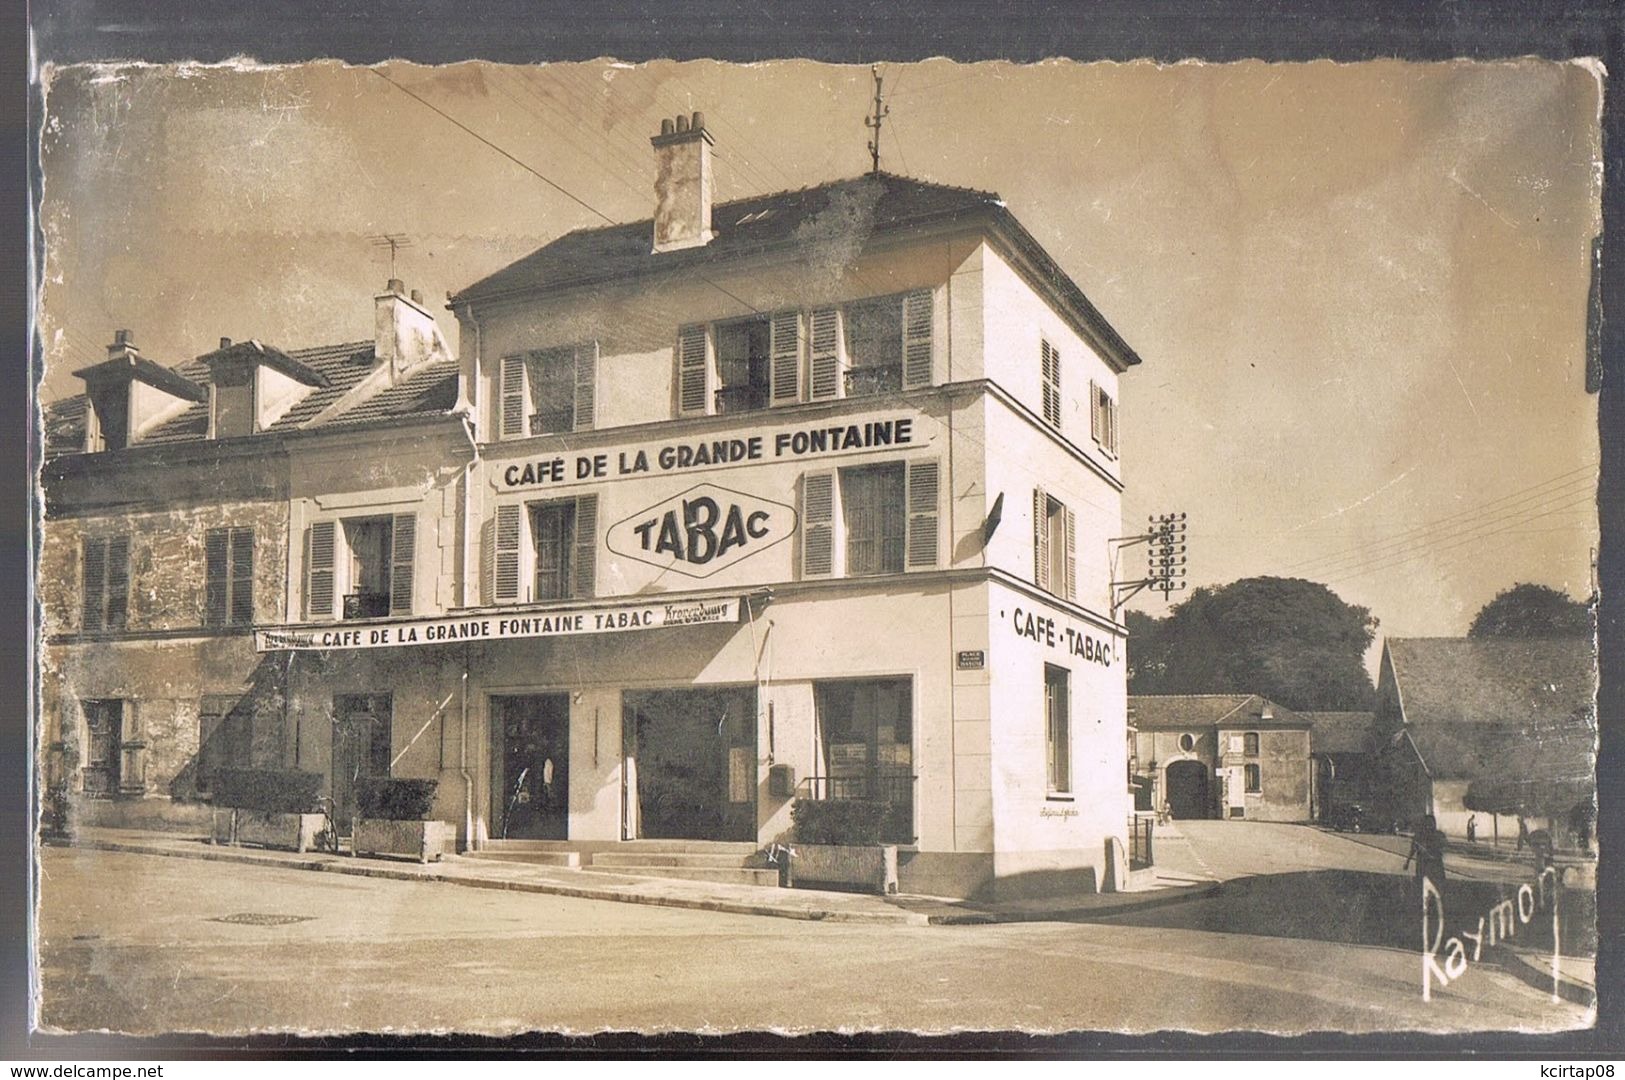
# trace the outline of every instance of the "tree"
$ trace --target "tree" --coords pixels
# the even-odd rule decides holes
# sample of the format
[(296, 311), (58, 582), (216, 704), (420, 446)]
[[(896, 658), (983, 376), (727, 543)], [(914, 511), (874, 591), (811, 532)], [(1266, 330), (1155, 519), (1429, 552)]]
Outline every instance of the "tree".
[(1375, 693), (1363, 659), (1375, 636), (1377, 622), (1368, 609), (1345, 603), (1323, 584), (1302, 580), (1259, 576), (1212, 588), (1199, 588), (1164, 619), (1129, 613), (1128, 686), (1132, 694), (1220, 693), (1258, 693), (1286, 707), (1301, 710), (1370, 708)]
[(1574, 600), (1564, 593), (1542, 585), (1519, 583), (1498, 594), (1477, 613), (1467, 634), (1471, 638), (1514, 638), (1589, 637), (1592, 631), (1590, 613), (1586, 604)]

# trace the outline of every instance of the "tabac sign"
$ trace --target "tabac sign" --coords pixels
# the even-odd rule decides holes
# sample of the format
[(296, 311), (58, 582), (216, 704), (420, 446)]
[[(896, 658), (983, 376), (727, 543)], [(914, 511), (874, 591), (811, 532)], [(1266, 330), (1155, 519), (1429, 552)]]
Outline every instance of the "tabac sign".
[(785, 504), (709, 484), (701, 484), (638, 512), (609, 527), (605, 545), (616, 554), (695, 578), (706, 578), (789, 538), (797, 530), (797, 511)]
[(442, 644), (615, 633), (639, 629), (736, 623), (741, 619), (742, 603), (737, 597), (658, 603), (608, 605), (564, 611), (521, 612), (434, 619), (418, 619), (360, 625), (256, 630), (255, 651), (345, 651), (387, 647)]

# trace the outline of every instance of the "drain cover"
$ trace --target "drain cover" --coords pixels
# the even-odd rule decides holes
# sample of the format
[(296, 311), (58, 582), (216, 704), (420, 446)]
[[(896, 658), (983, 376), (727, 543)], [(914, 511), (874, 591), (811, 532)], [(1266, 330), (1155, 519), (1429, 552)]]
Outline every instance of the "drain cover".
[(311, 920), (313, 916), (246, 912), (216, 917), (207, 920), (240, 925), (265, 926), (281, 926)]

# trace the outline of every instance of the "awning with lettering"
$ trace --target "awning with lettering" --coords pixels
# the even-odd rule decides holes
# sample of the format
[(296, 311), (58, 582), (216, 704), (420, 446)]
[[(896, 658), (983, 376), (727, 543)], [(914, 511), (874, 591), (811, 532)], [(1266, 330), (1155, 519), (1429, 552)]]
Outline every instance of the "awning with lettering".
[(451, 617), (280, 627), (254, 631), (256, 652), (303, 651), (349, 651), (361, 649), (604, 634), (655, 628), (737, 623), (743, 617), (744, 603), (737, 597), (592, 606), (581, 608), (483, 613)]

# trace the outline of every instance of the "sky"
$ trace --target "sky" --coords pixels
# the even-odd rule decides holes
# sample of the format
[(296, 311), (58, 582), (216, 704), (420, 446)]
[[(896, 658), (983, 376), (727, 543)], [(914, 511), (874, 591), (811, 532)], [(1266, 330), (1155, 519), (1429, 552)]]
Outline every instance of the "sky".
[[(920, 179), (995, 191), (1144, 359), (1120, 384), (1125, 532), (1157, 512), (1187, 513), (1191, 587), (1268, 574), (1316, 579), (1380, 619), (1379, 636), (1461, 635), (1479, 607), (1514, 582), (1537, 582), (1585, 598), (1596, 537), (1597, 400), (1583, 389), (1590, 240), (1600, 225), (1600, 78), (1589, 65), (1532, 60), (1494, 63), (960, 64), (943, 60), (880, 67), (889, 112), (881, 135), (882, 167)], [(445, 296), (574, 228), (649, 218), (653, 208), (652, 136), (663, 117), (700, 109), (715, 140), (718, 201), (814, 184), (867, 171), (871, 69), (804, 62), (619, 64), (607, 62), (534, 66), (77, 67), (48, 71), (40, 217), (47, 245), (40, 308), (46, 402), (80, 390), (71, 371), (102, 358), (115, 328), (130, 328), (145, 355), (170, 365), (211, 350), (221, 336), (297, 347), (370, 338), (373, 295), (392, 274), (385, 234), (407, 237), (392, 271), (439, 311)], [(1161, 616), (1169, 604), (1143, 593), (1134, 606)]]

